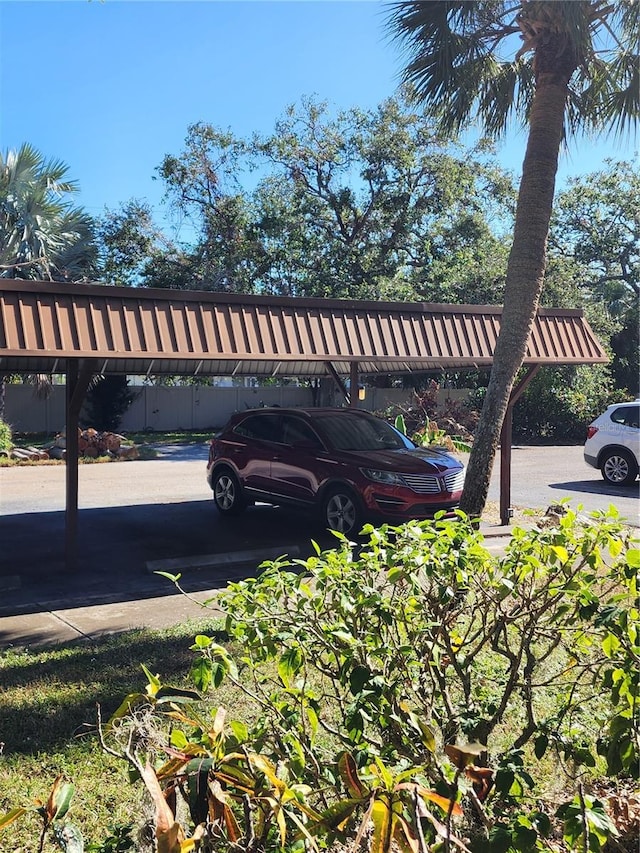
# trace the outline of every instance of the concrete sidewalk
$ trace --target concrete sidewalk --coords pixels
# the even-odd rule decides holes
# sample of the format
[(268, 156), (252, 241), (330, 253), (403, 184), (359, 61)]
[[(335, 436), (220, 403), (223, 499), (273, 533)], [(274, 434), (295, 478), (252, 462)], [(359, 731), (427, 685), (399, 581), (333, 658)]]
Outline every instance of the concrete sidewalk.
[[(14, 591), (13, 603), (9, 603), (9, 591), (3, 591), (0, 577), (0, 650), (9, 646), (32, 647), (83, 639), (139, 628), (162, 629), (193, 619), (210, 618), (223, 615), (212, 600), (228, 582), (254, 576), (261, 562), (287, 554), (291, 559), (300, 556), (300, 547), (263, 548), (255, 551), (229, 552), (189, 558), (149, 561), (146, 566), (146, 579), (130, 575), (128, 584), (120, 577), (114, 577), (113, 591), (97, 590), (90, 596), (72, 583), (64, 590), (58, 585), (54, 591), (23, 588)], [(156, 574), (158, 571), (180, 576), (180, 585), (184, 592), (179, 592), (171, 580)]]
[[(70, 608), (55, 609), (0, 618), (0, 650), (9, 647), (37, 647), (77, 640), (90, 640), (97, 637), (143, 627), (154, 629), (162, 629), (193, 619), (211, 618), (221, 614), (216, 610), (205, 610), (195, 602), (179, 594), (135, 601)], [(215, 590), (190, 594), (201, 602), (215, 595)]]
[[(213, 600), (205, 610), (201, 603), (211, 600), (229, 581), (255, 576), (257, 568), (264, 560), (272, 559), (285, 553), (292, 558), (302, 556), (298, 545), (241, 552), (228, 552), (182, 560), (153, 561), (147, 565), (147, 582), (131, 577), (128, 589), (121, 586), (109, 593), (102, 590), (91, 595), (80, 591), (70, 578), (65, 587), (59, 583), (40, 589), (36, 577), (33, 584), (13, 591), (4, 589), (0, 578), (0, 649), (11, 647), (28, 648), (93, 638), (138, 628), (163, 629), (190, 620), (209, 618), (222, 615)], [(487, 525), (481, 528), (489, 551), (500, 551), (511, 535), (511, 528)], [(183, 574), (180, 583), (189, 595), (178, 594), (170, 580), (155, 575), (156, 570)]]

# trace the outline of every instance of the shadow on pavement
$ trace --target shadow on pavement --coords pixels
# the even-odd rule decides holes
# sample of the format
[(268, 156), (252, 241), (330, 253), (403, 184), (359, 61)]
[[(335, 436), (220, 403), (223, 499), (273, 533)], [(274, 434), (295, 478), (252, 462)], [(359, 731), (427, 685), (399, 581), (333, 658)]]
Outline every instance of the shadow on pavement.
[[(313, 554), (312, 539), (326, 549), (337, 542), (329, 533), (318, 530), (311, 517), (268, 506), (253, 506), (237, 518), (221, 518), (209, 500), (79, 510), (78, 522), (78, 564), (76, 572), (65, 567), (65, 512), (31, 513), (0, 517), (0, 616), (40, 611), (46, 603), (48, 609), (125, 601), (175, 594), (176, 590), (171, 582), (150, 572), (146, 563), (171, 559), (193, 560), (204, 555), (220, 555), (215, 567), (184, 568), (180, 584), (188, 591), (212, 589), (225, 585), (229, 579), (253, 576), (264, 549), (281, 556), (296, 548), (298, 557)], [(244, 564), (226, 564), (221, 555), (246, 551), (250, 552)], [(169, 569), (173, 574), (182, 571), (178, 567)]]
[(555, 489), (566, 492), (579, 492), (591, 494), (609, 495), (614, 499), (623, 496), (627, 498), (634, 498), (638, 499), (640, 496), (640, 480), (629, 486), (615, 486), (607, 483), (603, 480), (588, 480), (586, 481), (573, 481), (557, 483), (550, 483), (549, 488)]

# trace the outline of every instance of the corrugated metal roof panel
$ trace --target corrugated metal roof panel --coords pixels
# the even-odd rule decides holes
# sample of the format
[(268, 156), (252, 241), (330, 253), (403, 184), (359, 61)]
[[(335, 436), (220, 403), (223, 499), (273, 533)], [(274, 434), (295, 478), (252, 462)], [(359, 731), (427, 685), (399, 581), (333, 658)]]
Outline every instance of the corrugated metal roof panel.
[[(496, 306), (415, 304), (254, 296), (207, 292), (159, 290), (0, 280), (0, 371), (47, 372), (63, 358), (94, 358), (107, 365), (103, 372), (151, 372), (155, 374), (272, 375), (307, 376), (324, 374), (329, 361), (338, 372), (348, 374), (352, 362), (357, 360), (359, 373), (390, 373), (490, 366), (500, 326), (501, 308)], [(534, 323), (524, 363), (567, 364), (606, 362), (606, 355), (580, 311), (565, 309), (540, 309)]]

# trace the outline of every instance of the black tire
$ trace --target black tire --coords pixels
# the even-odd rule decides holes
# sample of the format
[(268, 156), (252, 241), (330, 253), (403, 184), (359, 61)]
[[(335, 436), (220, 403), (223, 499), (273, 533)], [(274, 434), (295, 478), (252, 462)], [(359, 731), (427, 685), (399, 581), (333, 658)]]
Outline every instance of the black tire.
[(324, 527), (341, 533), (347, 536), (353, 536), (360, 532), (363, 522), (363, 514), (359, 498), (348, 487), (333, 487), (324, 494), (321, 506), (321, 519)]
[(243, 493), (242, 488), (235, 475), (229, 470), (225, 468), (216, 472), (213, 477), (212, 485), (214, 502), (218, 511), (223, 515), (232, 516), (240, 514), (246, 507), (247, 503)]
[(601, 460), (601, 471), (603, 479), (607, 482), (613, 485), (629, 485), (635, 482), (638, 472), (638, 466), (632, 454), (627, 450), (622, 448), (606, 451)]

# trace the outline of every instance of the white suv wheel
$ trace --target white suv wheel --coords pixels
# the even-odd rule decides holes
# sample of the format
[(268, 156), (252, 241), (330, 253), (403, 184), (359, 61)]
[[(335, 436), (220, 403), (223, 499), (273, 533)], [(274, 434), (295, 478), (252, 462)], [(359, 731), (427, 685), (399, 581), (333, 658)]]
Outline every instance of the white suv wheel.
[(631, 456), (623, 451), (612, 451), (606, 455), (602, 462), (602, 476), (608, 482), (616, 485), (633, 483), (637, 475), (637, 470)]

